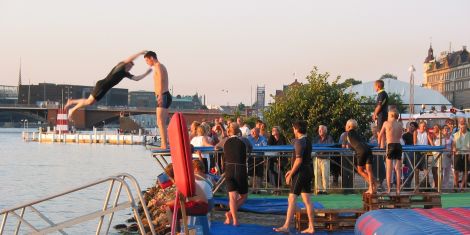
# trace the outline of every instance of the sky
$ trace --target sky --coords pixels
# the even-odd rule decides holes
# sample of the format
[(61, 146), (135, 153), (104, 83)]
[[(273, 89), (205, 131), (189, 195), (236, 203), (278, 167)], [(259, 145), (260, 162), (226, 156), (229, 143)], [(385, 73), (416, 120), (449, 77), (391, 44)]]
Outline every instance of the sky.
[[(281, 1), (273, 0), (239, 1), (201, 0), (196, 1), (84, 0), (77, 1), (57, 0), (0, 0), (0, 85), (17, 85), (21, 59), (23, 84), (36, 84), (42, 82), (93, 86), (97, 80), (103, 79), (118, 62), (141, 50), (153, 50), (168, 70), (171, 89), (174, 95), (205, 95), (207, 105), (232, 105), (255, 102), (256, 86), (265, 86), (268, 102), (272, 100), (269, 96), (286, 84), (292, 83), (296, 77), (302, 83), (315, 65), (322, 72), (329, 72), (333, 78), (340, 75), (343, 79), (352, 78), (366, 82), (375, 80), (385, 73), (397, 75), (399, 80), (409, 81), (408, 67), (413, 64), (416, 68), (415, 84), (421, 84), (423, 76), (423, 63), (431, 42), (436, 56), (442, 51), (460, 51), (463, 45), (470, 46), (470, 1), (405, 0), (385, 1), (371, 0), (317, 1), (311, 0)], [(117, 87), (131, 90), (153, 90), (153, 80), (150, 76), (138, 82), (125, 79)], [(140, 56), (131, 72), (135, 74), (143, 73), (148, 67)]]

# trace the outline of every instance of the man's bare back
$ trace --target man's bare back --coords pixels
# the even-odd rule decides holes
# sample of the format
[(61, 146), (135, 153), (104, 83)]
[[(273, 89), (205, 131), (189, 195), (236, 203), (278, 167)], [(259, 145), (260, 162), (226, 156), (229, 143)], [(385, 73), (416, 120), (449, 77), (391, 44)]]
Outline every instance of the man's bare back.
[(400, 143), (400, 141), (402, 134), (403, 130), (402, 126), (396, 119), (392, 119), (385, 122), (383, 128), (385, 129), (386, 141), (388, 143)]

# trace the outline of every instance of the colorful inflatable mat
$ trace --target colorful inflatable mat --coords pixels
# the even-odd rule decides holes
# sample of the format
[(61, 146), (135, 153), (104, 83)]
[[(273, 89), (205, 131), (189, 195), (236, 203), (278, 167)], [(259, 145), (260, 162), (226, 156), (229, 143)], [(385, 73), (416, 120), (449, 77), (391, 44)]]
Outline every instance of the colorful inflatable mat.
[(457, 234), (470, 234), (470, 208), (434, 208), (432, 209), (402, 209), (376, 210), (365, 213), (356, 221), (355, 230), (356, 235), (362, 234), (365, 235), (383, 234), (392, 235), (413, 235), (424, 234), (428, 235)]

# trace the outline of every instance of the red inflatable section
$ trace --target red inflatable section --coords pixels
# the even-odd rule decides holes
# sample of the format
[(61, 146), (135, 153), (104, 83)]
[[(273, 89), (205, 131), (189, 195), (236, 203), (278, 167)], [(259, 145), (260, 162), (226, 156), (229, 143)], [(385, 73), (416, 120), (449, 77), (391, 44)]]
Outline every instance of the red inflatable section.
[(168, 127), (168, 132), (170, 147), (170, 151), (173, 165), (174, 175), (175, 184), (179, 192), (186, 197), (191, 197), (195, 195), (195, 180), (193, 168), (192, 163), (192, 155), (186, 122), (182, 114), (177, 112), (173, 116)]

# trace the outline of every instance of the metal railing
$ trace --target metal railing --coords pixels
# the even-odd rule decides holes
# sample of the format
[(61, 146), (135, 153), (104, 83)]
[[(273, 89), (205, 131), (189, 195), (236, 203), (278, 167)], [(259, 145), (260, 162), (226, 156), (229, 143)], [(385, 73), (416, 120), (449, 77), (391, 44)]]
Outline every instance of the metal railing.
[[(409, 174), (402, 174), (401, 189), (405, 189), (417, 191), (422, 190), (435, 190), (441, 193), (441, 189), (452, 189), (442, 184), (443, 180), (442, 173), (443, 167), (442, 160), (444, 154), (450, 154), (448, 150), (443, 149), (429, 150), (425, 151), (421, 150), (417, 150), (403, 149), (404, 155), (402, 163), (408, 167)], [(276, 192), (288, 192), (290, 187), (285, 184), (284, 176), (285, 172), (290, 169), (290, 164), (292, 156), (292, 151), (285, 150), (281, 151), (264, 150), (254, 151), (247, 156), (247, 169), (252, 180), (250, 189), (255, 192), (261, 190), (265, 191), (269, 193)], [(354, 156), (354, 152), (349, 149), (344, 149), (336, 148), (319, 150), (314, 147), (312, 151), (313, 172), (318, 172), (319, 170), (315, 163), (318, 154), (327, 159), (330, 167), (329, 172), (325, 172), (329, 180), (326, 191), (333, 192), (337, 191), (344, 192), (367, 189), (367, 184), (357, 172), (356, 167), (356, 159)], [(374, 148), (373, 152), (374, 164), (373, 168), (374, 179), (380, 181), (385, 179), (385, 150)], [(221, 186), (223, 182), (223, 161), (222, 151), (216, 151), (207, 147), (195, 147), (195, 149), (210, 154), (214, 164), (221, 169), (218, 173), (222, 178), (213, 191), (217, 191)], [(162, 169), (168, 164), (169, 152), (157, 151), (153, 151), (152, 155)], [(437, 168), (437, 180), (433, 188), (432, 185), (433, 178), (428, 175), (436, 172), (431, 171), (432, 168)], [(332, 184), (333, 170), (338, 178), (337, 184)], [(316, 192), (321, 191), (319, 185), (314, 183), (312, 189)], [(465, 172), (470, 169), (465, 161)], [(431, 156), (432, 152), (439, 153), (435, 156)], [(418, 157), (420, 153), (424, 157)], [(334, 166), (338, 169), (332, 170)], [(466, 152), (466, 157), (470, 154)], [(418, 175), (422, 175), (418, 180)], [(463, 188), (468, 189), (465, 185)], [(391, 175), (394, 177), (395, 173)], [(413, 185), (410, 183), (414, 181)]]
[[(15, 227), (13, 234), (18, 234), (25, 227), (34, 234), (44, 234), (56, 232), (63, 234), (67, 234), (63, 229), (86, 222), (98, 218), (98, 222), (95, 234), (101, 234), (105, 217), (109, 215), (107, 224), (104, 233), (108, 234), (115, 212), (131, 208), (139, 228), (141, 234), (147, 234), (138, 211), (138, 205), (132, 193), (130, 185), (133, 186), (134, 192), (138, 196), (138, 200), (143, 206), (144, 215), (148, 221), (151, 221), (149, 212), (146, 206), (146, 202), (141, 193), (140, 186), (134, 177), (126, 173), (122, 173), (117, 175), (98, 180), (70, 190), (50, 196), (15, 207), (2, 210), (0, 214), (3, 218), (0, 227), (0, 234), (4, 234), (6, 225), (10, 225), (8, 218), (13, 217), (17, 219), (17, 223), (12, 225)], [(106, 196), (104, 199), (102, 208), (96, 211), (57, 223), (54, 222), (37, 208), (40, 208), (42, 203), (55, 199), (102, 184), (109, 181), (109, 185)], [(33, 213), (38, 215), (40, 219), (48, 225), (40, 228), (37, 226), (33, 225), (34, 221), (25, 218), (27, 213)], [(124, 188), (128, 200), (124, 202), (119, 202), (122, 188)], [(148, 223), (151, 234), (156, 234), (152, 223)], [(114, 201), (110, 203), (111, 196), (114, 191), (115, 195)], [(117, 182), (117, 190), (113, 191)], [(6, 233), (10, 234), (10, 230)], [(85, 202), (84, 199), (81, 203)]]

